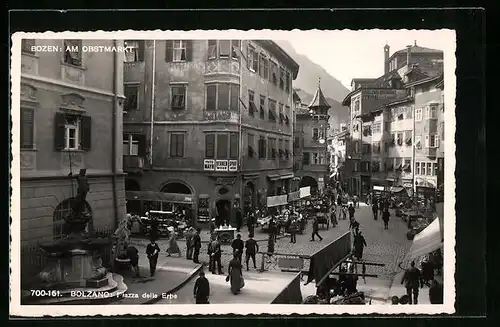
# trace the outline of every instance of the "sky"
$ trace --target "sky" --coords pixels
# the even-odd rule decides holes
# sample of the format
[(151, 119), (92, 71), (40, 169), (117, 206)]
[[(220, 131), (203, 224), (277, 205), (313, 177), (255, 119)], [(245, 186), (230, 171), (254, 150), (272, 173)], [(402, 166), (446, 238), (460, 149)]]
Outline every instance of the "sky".
[(307, 31), (293, 31), (287, 39), (293, 46), (298, 53), (306, 56), (312, 61), (321, 66), (331, 75), (340, 81), (350, 90), (350, 83), (353, 78), (371, 78), (383, 75), (384, 63), (384, 55), (383, 48), (386, 43), (390, 46), (390, 55), (397, 51), (405, 48), (416, 41), (419, 46), (443, 50), (446, 58), (446, 47), (450, 52), (449, 31), (446, 35), (441, 31), (411, 30), (390, 30), (346, 31), (316, 31), (312, 34)]

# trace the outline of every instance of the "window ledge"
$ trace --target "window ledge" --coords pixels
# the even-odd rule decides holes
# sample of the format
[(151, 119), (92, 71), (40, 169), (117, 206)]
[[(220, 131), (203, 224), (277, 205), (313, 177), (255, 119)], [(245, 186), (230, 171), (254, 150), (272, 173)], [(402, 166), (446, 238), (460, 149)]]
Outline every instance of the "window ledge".
[(20, 151), (23, 152), (38, 152), (39, 150), (35, 148), (21, 148)]
[(40, 56), (35, 53), (32, 53), (21, 51), (21, 54), (29, 57), (36, 58), (38, 59), (39, 57)]
[(69, 67), (83, 71), (86, 71), (87, 69), (84, 65), (80, 66), (73, 65), (65, 62), (63, 61), (61, 61), (61, 65)]
[(79, 149), (63, 149), (59, 151), (62, 152), (68, 152), (83, 153), (87, 151), (80, 149)]

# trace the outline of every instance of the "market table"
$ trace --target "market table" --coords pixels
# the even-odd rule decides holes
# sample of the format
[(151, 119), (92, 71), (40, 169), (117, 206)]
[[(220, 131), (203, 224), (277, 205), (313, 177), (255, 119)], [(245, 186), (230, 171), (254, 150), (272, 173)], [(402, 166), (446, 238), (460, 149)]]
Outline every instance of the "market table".
[(226, 228), (222, 227), (224, 228), (218, 228), (214, 230), (214, 234), (218, 237), (220, 242), (223, 244), (231, 244), (235, 237), (236, 228), (230, 227)]

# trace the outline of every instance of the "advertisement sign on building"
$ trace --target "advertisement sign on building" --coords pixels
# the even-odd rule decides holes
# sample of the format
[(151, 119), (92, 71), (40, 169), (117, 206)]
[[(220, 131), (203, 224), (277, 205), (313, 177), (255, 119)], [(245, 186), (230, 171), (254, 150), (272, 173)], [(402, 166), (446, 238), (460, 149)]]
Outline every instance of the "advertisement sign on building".
[(215, 163), (215, 171), (228, 171), (228, 160), (216, 160)]
[(213, 159), (205, 159), (204, 162), (204, 170), (207, 171), (214, 171), (215, 169), (215, 160)]
[(288, 196), (286, 195), (283, 195), (279, 196), (275, 196), (267, 197), (267, 207), (273, 207), (283, 205), (287, 205), (288, 203)]
[(310, 190), (310, 186), (306, 187), (303, 187), (299, 189), (300, 194), (300, 198), (304, 198), (311, 195)]
[(238, 165), (238, 160), (229, 160), (229, 171), (237, 171)]

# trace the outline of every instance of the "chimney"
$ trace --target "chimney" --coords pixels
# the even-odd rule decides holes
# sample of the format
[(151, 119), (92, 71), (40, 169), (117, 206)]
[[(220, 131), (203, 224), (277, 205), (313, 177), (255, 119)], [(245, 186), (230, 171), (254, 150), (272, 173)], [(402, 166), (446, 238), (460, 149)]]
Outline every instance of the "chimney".
[(411, 68), (411, 50), (412, 46), (410, 45), (408, 45), (407, 48), (407, 61), (406, 63), (409, 71)]
[(389, 58), (390, 48), (388, 44), (386, 42), (386, 45), (384, 47), (384, 74), (385, 74), (389, 72)]

